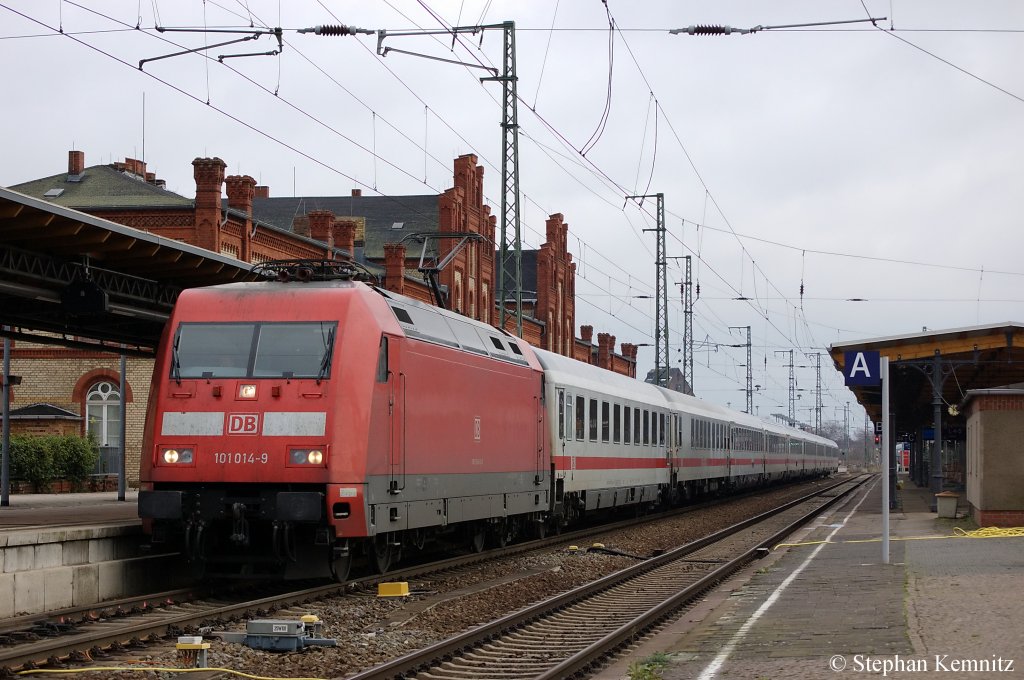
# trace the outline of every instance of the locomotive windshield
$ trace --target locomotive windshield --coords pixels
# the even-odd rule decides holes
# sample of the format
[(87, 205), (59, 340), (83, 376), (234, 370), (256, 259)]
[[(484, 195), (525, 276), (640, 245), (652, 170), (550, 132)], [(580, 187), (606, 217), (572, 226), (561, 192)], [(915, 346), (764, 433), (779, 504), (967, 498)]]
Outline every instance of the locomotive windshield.
[(333, 322), (265, 322), (261, 323), (183, 323), (179, 325), (175, 339), (171, 367), (171, 376), (176, 379), (185, 378), (259, 378), (284, 377), (321, 379), (328, 377), (337, 323)]

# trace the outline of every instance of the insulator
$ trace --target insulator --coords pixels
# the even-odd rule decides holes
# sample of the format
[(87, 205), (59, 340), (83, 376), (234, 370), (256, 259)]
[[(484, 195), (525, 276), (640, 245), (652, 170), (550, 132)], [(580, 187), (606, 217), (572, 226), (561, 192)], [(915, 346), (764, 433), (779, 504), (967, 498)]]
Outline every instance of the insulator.
[(315, 27), (315, 34), (318, 35), (332, 36), (345, 35), (354, 35), (355, 33), (353, 29), (345, 25), (319, 25)]
[(800, 296), (802, 297), (804, 294), (804, 285), (802, 282), (800, 285)]
[(687, 27), (687, 33), (690, 35), (717, 35), (721, 34), (730, 35), (733, 29), (729, 26), (711, 25), (697, 25)]

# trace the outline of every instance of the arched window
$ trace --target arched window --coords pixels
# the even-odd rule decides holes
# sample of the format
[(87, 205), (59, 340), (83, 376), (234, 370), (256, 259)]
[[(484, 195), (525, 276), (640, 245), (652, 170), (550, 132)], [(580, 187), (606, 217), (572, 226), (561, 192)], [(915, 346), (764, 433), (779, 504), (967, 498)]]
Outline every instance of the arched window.
[(86, 432), (92, 434), (100, 448), (100, 458), (97, 463), (96, 473), (113, 473), (118, 471), (117, 462), (120, 456), (121, 420), (122, 399), (118, 388), (114, 383), (103, 381), (94, 384), (89, 390), (86, 397)]

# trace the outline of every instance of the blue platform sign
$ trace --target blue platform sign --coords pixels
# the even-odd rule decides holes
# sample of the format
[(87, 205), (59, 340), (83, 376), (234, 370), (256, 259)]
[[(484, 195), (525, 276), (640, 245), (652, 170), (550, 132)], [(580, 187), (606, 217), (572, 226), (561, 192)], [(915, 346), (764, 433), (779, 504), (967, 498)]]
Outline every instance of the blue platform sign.
[(846, 386), (875, 386), (881, 384), (880, 357), (880, 351), (850, 351), (844, 353), (844, 377)]

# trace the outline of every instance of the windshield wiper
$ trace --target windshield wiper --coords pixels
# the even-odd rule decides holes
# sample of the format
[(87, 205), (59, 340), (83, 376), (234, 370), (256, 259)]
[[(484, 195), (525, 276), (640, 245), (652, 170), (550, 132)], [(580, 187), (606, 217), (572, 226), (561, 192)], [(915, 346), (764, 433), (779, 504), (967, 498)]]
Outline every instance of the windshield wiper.
[(180, 334), (180, 330), (174, 341), (172, 351), (172, 375), (179, 387), (181, 385), (179, 352)]
[(335, 331), (335, 327), (332, 327), (329, 332), (325, 341), (325, 349), (324, 354), (321, 360), (320, 369), (315, 383), (319, 385), (329, 369), (332, 360)]

